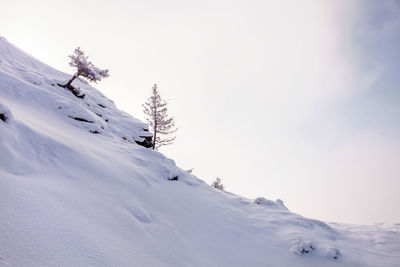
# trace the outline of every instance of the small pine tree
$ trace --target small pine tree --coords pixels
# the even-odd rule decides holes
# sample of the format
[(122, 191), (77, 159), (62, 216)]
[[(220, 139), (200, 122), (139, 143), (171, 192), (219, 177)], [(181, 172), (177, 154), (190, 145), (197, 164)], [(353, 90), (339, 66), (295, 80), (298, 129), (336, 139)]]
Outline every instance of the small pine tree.
[(90, 61), (88, 61), (88, 56), (85, 56), (84, 52), (78, 47), (74, 50), (74, 54), (68, 56), (71, 60), (69, 64), (72, 67), (76, 68), (76, 72), (70, 80), (66, 84), (61, 86), (70, 90), (74, 93), (76, 93), (75, 89), (71, 85), (74, 80), (80, 76), (86, 78), (90, 81), (95, 82), (99, 81), (103, 78), (109, 77), (109, 70), (105, 69), (103, 70), (98, 68)]
[(217, 189), (224, 190), (224, 185), (223, 185), (221, 180), (218, 176), (215, 181), (212, 182), (211, 186)]
[(174, 119), (167, 114), (167, 102), (161, 98), (156, 84), (153, 85), (152, 91), (152, 95), (148, 99), (148, 101), (143, 104), (144, 112), (147, 117), (146, 119), (148, 122), (150, 127), (153, 132), (153, 149), (157, 149), (162, 146), (172, 144), (176, 137), (174, 136), (171, 137), (170, 135), (176, 132), (175, 124)]

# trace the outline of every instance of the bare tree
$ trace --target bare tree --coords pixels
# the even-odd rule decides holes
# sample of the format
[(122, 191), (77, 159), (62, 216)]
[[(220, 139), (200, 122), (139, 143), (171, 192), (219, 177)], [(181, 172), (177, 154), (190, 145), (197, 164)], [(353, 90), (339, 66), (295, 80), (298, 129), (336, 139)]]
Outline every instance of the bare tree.
[(69, 65), (76, 68), (76, 72), (70, 80), (64, 85), (59, 85), (65, 88), (70, 90), (73, 94), (79, 97), (83, 98), (83, 96), (79, 96), (79, 91), (75, 89), (72, 85), (72, 83), (76, 78), (81, 77), (87, 78), (90, 81), (95, 82), (99, 81), (103, 78), (109, 77), (109, 70), (105, 69), (103, 70), (98, 68), (90, 61), (88, 61), (88, 56), (85, 56), (84, 52), (78, 46), (74, 51), (74, 55), (69, 55), (70, 61)]
[(224, 190), (224, 185), (223, 185), (221, 180), (218, 176), (215, 181), (212, 182), (211, 186), (217, 189)]
[(146, 118), (153, 133), (153, 149), (157, 149), (162, 146), (172, 144), (176, 137), (170, 135), (176, 132), (175, 124), (174, 119), (167, 114), (167, 102), (161, 98), (156, 84), (155, 83), (152, 89), (152, 94), (145, 103), (142, 105), (144, 109), (144, 113), (146, 114), (147, 118)]

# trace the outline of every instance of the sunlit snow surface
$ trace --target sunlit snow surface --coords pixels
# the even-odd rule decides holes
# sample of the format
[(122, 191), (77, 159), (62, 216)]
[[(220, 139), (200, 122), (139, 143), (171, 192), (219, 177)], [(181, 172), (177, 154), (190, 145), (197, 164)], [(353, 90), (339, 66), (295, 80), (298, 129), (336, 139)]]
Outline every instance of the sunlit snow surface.
[[(86, 96), (82, 100), (56, 84), (65, 82), (71, 77), (42, 63), (0, 38), (0, 112), (8, 119), (0, 121), (0, 266), (400, 266), (400, 225), (385, 225), (365, 226), (328, 223), (302, 217), (289, 211), (281, 200), (273, 201), (260, 197), (255, 201), (212, 188), (191, 174), (178, 168), (173, 161), (159, 153), (135, 144), (152, 133), (144, 131), (147, 125), (116, 108), (113, 102), (85, 82), (76, 80), (73, 85), (80, 88)], [(178, 175), (178, 181), (168, 180)]]

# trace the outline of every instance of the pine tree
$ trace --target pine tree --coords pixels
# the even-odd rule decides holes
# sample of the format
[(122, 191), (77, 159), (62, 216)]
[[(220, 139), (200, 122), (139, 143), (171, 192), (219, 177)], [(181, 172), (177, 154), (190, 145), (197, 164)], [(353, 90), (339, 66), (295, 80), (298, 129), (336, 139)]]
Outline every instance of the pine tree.
[(224, 190), (224, 185), (223, 185), (221, 180), (218, 176), (215, 181), (212, 182), (211, 186), (217, 189)]
[(175, 124), (174, 119), (167, 114), (167, 102), (161, 98), (156, 84), (155, 83), (152, 89), (152, 94), (143, 105), (145, 115), (146, 114), (147, 118), (146, 118), (153, 133), (153, 149), (157, 149), (162, 146), (172, 144), (176, 137), (170, 135), (176, 132)]
[(74, 55), (69, 55), (70, 61), (69, 65), (76, 68), (76, 72), (70, 80), (64, 85), (59, 85), (65, 88), (70, 90), (72, 93), (78, 97), (84, 97), (77, 95), (80, 93), (72, 86), (72, 82), (77, 78), (81, 76), (82, 77), (86, 78), (90, 81), (95, 82), (99, 81), (103, 78), (109, 77), (109, 70), (105, 69), (103, 70), (98, 68), (90, 61), (88, 61), (88, 56), (85, 56), (84, 52), (78, 46), (74, 51)]

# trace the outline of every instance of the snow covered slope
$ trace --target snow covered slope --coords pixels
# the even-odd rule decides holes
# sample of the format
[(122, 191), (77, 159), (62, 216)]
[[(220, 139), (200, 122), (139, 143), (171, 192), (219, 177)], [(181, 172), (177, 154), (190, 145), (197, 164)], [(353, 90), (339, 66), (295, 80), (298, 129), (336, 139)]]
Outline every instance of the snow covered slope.
[(252, 200), (212, 188), (194, 176), (178, 168), (173, 161), (159, 153), (136, 144), (150, 135), (145, 124), (116, 108), (112, 101), (83, 81), (73, 82), (87, 95), (81, 100), (57, 84), (69, 80), (70, 76), (41, 63), (0, 37), (0, 115), (0, 176), (0, 266), (400, 266), (400, 225), (386, 226), (363, 226), (325, 223), (300, 216), (289, 211), (280, 200), (273, 201), (262, 198)]

